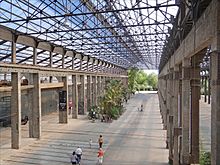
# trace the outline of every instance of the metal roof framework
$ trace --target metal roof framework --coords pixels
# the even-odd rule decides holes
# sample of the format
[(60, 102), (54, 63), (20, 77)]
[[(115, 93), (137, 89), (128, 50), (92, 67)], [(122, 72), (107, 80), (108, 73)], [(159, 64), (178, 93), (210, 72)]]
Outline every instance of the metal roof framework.
[[(32, 36), (80, 53), (124, 68), (135, 67), (151, 69), (158, 69), (160, 57), (166, 40), (169, 36), (169, 32), (172, 27), (173, 22), (178, 9), (178, 4), (173, 0), (0, 0), (0, 25), (7, 27), (22, 33), (28, 36)], [(23, 45), (17, 44), (17, 52), (18, 63), (32, 64), (33, 48)], [(10, 61), (11, 43), (0, 39), (0, 61)], [(49, 53), (43, 50), (37, 49), (38, 59), (37, 63), (42, 66), (49, 66)], [(53, 53), (54, 60), (53, 65), (59, 68), (62, 64), (62, 55), (57, 53)], [(72, 57), (66, 57), (65, 62), (66, 67), (71, 66)], [(80, 60), (75, 59), (74, 66), (79, 69)]]

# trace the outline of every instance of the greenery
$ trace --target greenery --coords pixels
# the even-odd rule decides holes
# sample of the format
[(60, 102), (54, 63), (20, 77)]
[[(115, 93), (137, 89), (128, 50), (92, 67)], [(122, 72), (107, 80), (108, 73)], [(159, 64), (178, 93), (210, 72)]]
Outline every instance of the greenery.
[(210, 152), (202, 151), (200, 154), (200, 165), (211, 165), (211, 153)]
[(112, 80), (107, 83), (107, 86), (105, 90), (105, 94), (102, 98), (101, 96), (99, 105), (100, 109), (100, 113), (103, 115), (105, 115), (112, 119), (116, 119), (122, 114), (123, 110), (122, 102), (126, 99), (126, 95), (127, 95), (125, 91), (126, 91), (122, 85), (121, 81), (117, 80)]
[(128, 91), (129, 93), (133, 93), (138, 90), (138, 91), (143, 90), (157, 90), (158, 77), (157, 74), (153, 73), (152, 73), (148, 75), (142, 70), (139, 70), (135, 68), (133, 68), (128, 71)]
[(89, 118), (92, 119), (93, 117), (97, 119), (100, 113), (100, 108), (97, 106), (92, 106), (88, 113)]

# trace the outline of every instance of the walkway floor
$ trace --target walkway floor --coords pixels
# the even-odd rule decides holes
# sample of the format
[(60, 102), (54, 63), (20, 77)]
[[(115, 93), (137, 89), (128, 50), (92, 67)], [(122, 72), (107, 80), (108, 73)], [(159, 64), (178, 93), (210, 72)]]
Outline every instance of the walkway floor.
[(211, 105), (206, 102), (205, 104), (204, 99), (204, 98), (202, 95), (200, 102), (200, 146), (201, 150), (210, 151), (211, 151)]
[[(157, 94), (145, 94), (141, 93), (134, 96), (126, 105), (126, 111), (118, 120), (111, 123), (104, 123), (97, 121), (95, 123), (91, 123), (91, 121), (87, 120), (86, 116), (82, 116), (78, 119), (70, 119), (68, 124), (58, 124), (58, 116), (56, 113), (43, 117), (42, 126), (42, 138), (39, 140), (28, 138), (28, 125), (22, 127), (22, 148), (18, 150), (14, 150), (10, 149), (10, 129), (8, 128), (1, 130), (0, 138), (0, 165), (7, 165), (69, 165), (69, 158), (73, 150), (79, 145), (83, 150), (82, 165), (95, 165), (97, 160), (97, 154), (98, 148), (97, 139), (101, 133), (104, 137), (104, 146), (105, 154), (104, 165), (140, 165), (147, 164), (160, 165), (167, 164), (168, 150), (165, 149), (165, 132), (162, 128), (161, 120), (159, 112)], [(142, 103), (144, 106), (144, 112), (136, 111)], [(89, 141), (90, 137), (93, 141), (92, 148), (89, 147)]]

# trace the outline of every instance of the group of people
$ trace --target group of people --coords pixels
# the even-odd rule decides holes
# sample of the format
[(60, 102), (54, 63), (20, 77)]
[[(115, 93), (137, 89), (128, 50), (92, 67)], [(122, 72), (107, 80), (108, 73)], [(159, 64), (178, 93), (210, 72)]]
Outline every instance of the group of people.
[[(78, 164), (80, 165), (82, 154), (82, 149), (80, 147), (76, 147), (78, 148), (74, 151), (73, 152), (71, 156), (71, 161), (72, 165), (74, 164)], [(103, 161), (104, 153), (103, 148), (102, 150), (103, 141), (103, 137), (104, 136), (100, 135), (98, 141), (99, 145), (99, 149), (97, 157), (98, 157), (98, 164), (100, 164), (101, 165)], [(89, 141), (90, 149), (92, 146), (92, 139), (90, 139)]]
[(74, 150), (71, 156), (71, 163), (74, 164), (79, 164), (80, 165), (81, 158), (82, 154), (82, 150), (79, 146), (75, 151)]

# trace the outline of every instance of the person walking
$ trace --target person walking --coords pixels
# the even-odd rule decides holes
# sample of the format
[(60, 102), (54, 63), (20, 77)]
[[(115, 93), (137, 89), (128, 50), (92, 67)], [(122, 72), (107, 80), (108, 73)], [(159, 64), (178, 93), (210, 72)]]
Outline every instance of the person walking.
[(141, 113), (143, 110), (143, 104), (141, 104)]
[(90, 150), (92, 147), (92, 139), (90, 139), (89, 142)]
[(103, 136), (101, 134), (98, 140), (99, 144), (99, 148), (102, 148), (103, 142)]
[(78, 160), (76, 159), (78, 159), (76, 154), (75, 151), (74, 151), (71, 156), (70, 158), (71, 160), (72, 165), (73, 165), (78, 163)]
[(80, 164), (82, 155), (82, 149), (79, 147), (78, 147), (75, 152), (77, 156), (78, 164)]
[(98, 164), (101, 165), (103, 163), (104, 153), (103, 149), (101, 147), (98, 152)]

